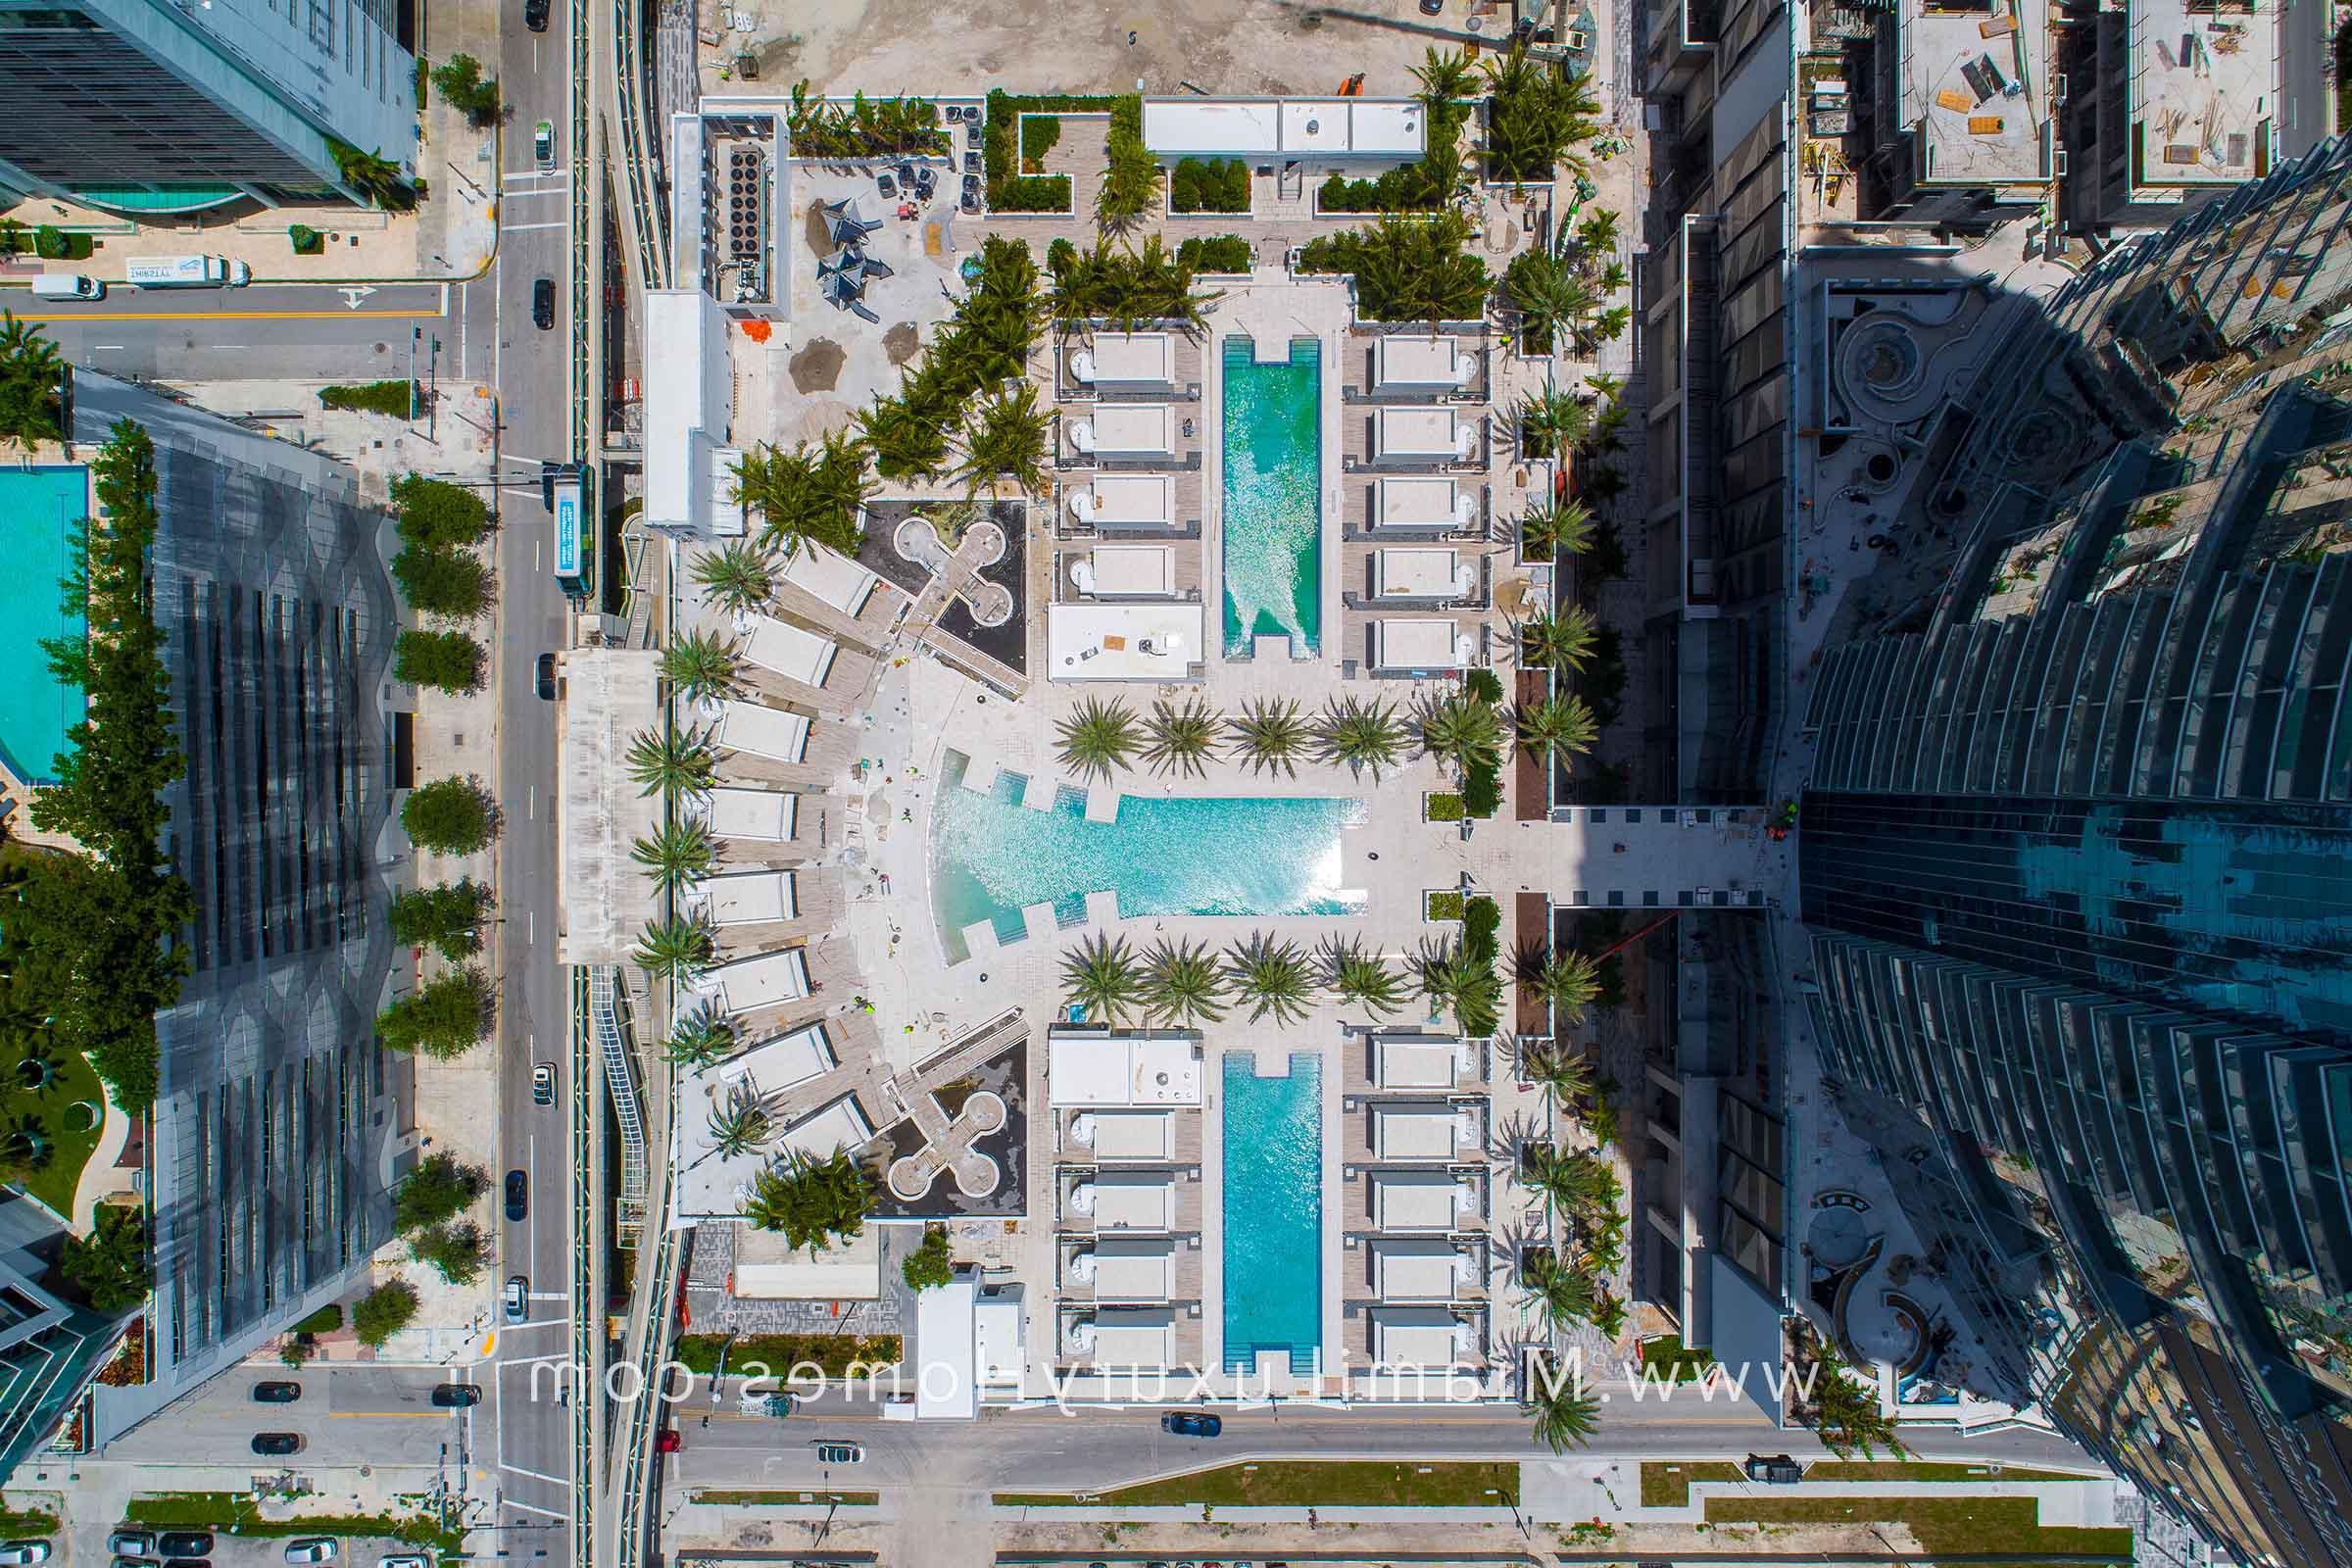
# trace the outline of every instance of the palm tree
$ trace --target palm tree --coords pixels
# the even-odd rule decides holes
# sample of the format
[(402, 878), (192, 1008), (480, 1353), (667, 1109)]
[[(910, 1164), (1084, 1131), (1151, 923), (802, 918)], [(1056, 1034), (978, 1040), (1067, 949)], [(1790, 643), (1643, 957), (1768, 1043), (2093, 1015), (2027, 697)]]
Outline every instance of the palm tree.
[(641, 795), (687, 795), (707, 792), (712, 783), (716, 760), (714, 751), (700, 732), (690, 728), (664, 733), (641, 731), (633, 738), (625, 760), (631, 777), (641, 786)]
[(734, 688), (738, 665), (735, 640), (712, 632), (697, 629), (686, 634), (662, 651), (662, 671), (680, 697), (690, 703), (727, 694)]
[(1612, 210), (1592, 208), (1583, 214), (1574, 231), (1575, 245), (1590, 258), (1614, 253), (1619, 231), (1619, 215)]
[(1083, 1007), (1088, 1015), (1115, 1028), (1123, 1010), (1136, 1007), (1145, 996), (1145, 976), (1138, 968), (1124, 937), (1113, 941), (1099, 933), (1064, 956), (1061, 966), (1067, 1004)]
[(1598, 1409), (1596, 1397), (1584, 1392), (1575, 1378), (1554, 1386), (1546, 1382), (1531, 1382), (1525, 1393), (1523, 1408), (1533, 1416), (1533, 1435), (1558, 1454), (1573, 1446), (1582, 1446), (1596, 1430)]
[(1524, 395), (1517, 407), (1513, 422), (1518, 430), (1521, 453), (1529, 460), (1554, 458), (1581, 447), (1593, 418), (1591, 403), (1547, 381), (1543, 389)]
[(1518, 1280), (1533, 1303), (1555, 1329), (1592, 1319), (1595, 1303), (1594, 1283), (1589, 1275), (1566, 1264), (1551, 1248), (1533, 1248), (1522, 1257)]
[(1469, 96), (1477, 74), (1476, 68), (1465, 53), (1458, 51), (1443, 51), (1431, 45), (1426, 51), (1424, 64), (1412, 69), (1411, 74), (1421, 85), (1421, 96), (1427, 104), (1437, 105)]
[(1425, 705), (1417, 716), (1421, 749), (1425, 754), (1450, 761), (1464, 776), (1482, 766), (1493, 766), (1499, 760), (1504, 737), (1503, 721), (1491, 703), (1466, 690), (1457, 690)]
[(1593, 525), (1591, 511), (1582, 501), (1572, 500), (1560, 505), (1540, 501), (1532, 505), (1520, 521), (1521, 553), (1529, 561), (1553, 561), (1564, 555), (1573, 557), (1584, 554), (1592, 544)]
[(1219, 720), (1200, 696), (1195, 692), (1181, 709), (1163, 699), (1155, 703), (1146, 728), (1148, 742), (1142, 755), (1155, 774), (1163, 775), (1179, 769), (1198, 779), (1205, 776), (1205, 762), (1214, 757)]
[(653, 977), (680, 983), (703, 972), (715, 954), (711, 929), (698, 921), (685, 918), (668, 918), (650, 923), (641, 934), (640, 943), (631, 957)]
[(1554, 1144), (1529, 1144), (1522, 1152), (1519, 1174), (1520, 1183), (1559, 1213), (1572, 1215), (1603, 1206), (1613, 1201), (1616, 1185), (1613, 1175), (1599, 1159), (1588, 1152), (1561, 1153)]
[(722, 1157), (732, 1157), (749, 1152), (771, 1137), (774, 1131), (774, 1119), (766, 1108), (759, 1092), (746, 1081), (739, 1081), (729, 1092), (725, 1103), (711, 1113), (708, 1125), (713, 1152)]
[(45, 1035), (25, 1042), (17, 1064), (17, 1073), (20, 1085), (33, 1096), (47, 1096), (60, 1079), (60, 1069), (51, 1044)]
[(0, 440), (12, 441), (28, 450), (37, 441), (60, 439), (60, 383), (66, 368), (57, 348), (38, 324), (23, 322), (11, 313), (0, 313)]
[(1519, 1067), (1520, 1074), (1544, 1090), (1553, 1102), (1564, 1110), (1573, 1112), (1592, 1094), (1592, 1082), (1590, 1066), (1581, 1052), (1557, 1041), (1530, 1047), (1523, 1053)]
[(1598, 963), (1591, 956), (1582, 953), (1554, 948), (1547, 951), (1540, 967), (1522, 977), (1522, 985), (1532, 994), (1540, 998), (1567, 1022), (1579, 1022), (1599, 992)]
[(1513, 260), (1504, 273), (1504, 293), (1529, 327), (1537, 329), (1541, 340), (1537, 347), (1556, 344), (1561, 337), (1578, 330), (1602, 304), (1602, 297), (1559, 253), (1539, 249), (1526, 252)]
[(1596, 722), (1587, 704), (1573, 694), (1545, 698), (1520, 707), (1514, 716), (1519, 747), (1549, 760), (1565, 760), (1590, 751), (1596, 735)]
[(1377, 784), (1385, 767), (1396, 764), (1407, 738), (1393, 704), (1351, 696), (1333, 700), (1318, 722), (1315, 733), (1322, 760), (1346, 764), (1356, 778), (1369, 770)]
[(714, 861), (714, 848), (707, 831), (699, 822), (685, 821), (664, 824), (654, 837), (634, 840), (630, 857), (647, 871), (662, 896), (671, 896), (707, 875)]
[(1296, 759), (1305, 750), (1310, 737), (1309, 727), (1297, 701), (1257, 699), (1245, 703), (1240, 716), (1227, 720), (1236, 757), (1247, 763), (1252, 773), (1281, 771), (1291, 778), (1297, 778)]
[(1597, 630), (1593, 617), (1580, 606), (1572, 606), (1557, 616), (1540, 611), (1520, 622), (1517, 628), (1521, 667), (1562, 671), (1582, 668), (1591, 656)]
[(1440, 944), (1425, 944), (1412, 961), (1423, 997), (1452, 1011), (1460, 1031), (1467, 1036), (1493, 1033), (1501, 989), (1491, 960), (1483, 960), (1457, 940)]
[(706, 604), (724, 614), (750, 613), (764, 609), (774, 591), (773, 560), (763, 547), (742, 540), (698, 556), (692, 568), (692, 578), (701, 587)]
[(967, 497), (985, 488), (998, 495), (1000, 479), (1009, 479), (1021, 493), (1034, 494), (1046, 489), (1045, 467), (1054, 414), (1040, 405), (1035, 384), (1023, 379), (1009, 392), (991, 396), (967, 416), (962, 434), (962, 457), (953, 473), (964, 480)]
[(54, 1145), (43, 1122), (37, 1115), (26, 1113), (16, 1116), (4, 1136), (0, 1136), (0, 1157), (13, 1166), (29, 1172), (47, 1167), (54, 1154)]
[(1184, 941), (1173, 945), (1163, 940), (1145, 958), (1144, 997), (1147, 1013), (1154, 1023), (1189, 1028), (1224, 1019), (1223, 999), (1227, 983), (1210, 949)]
[(908, 377), (903, 376), (900, 396), (878, 398), (854, 416), (858, 436), (873, 454), (878, 473), (899, 480), (934, 478), (947, 468), (949, 449), (949, 421), (927, 416), (923, 391)]
[(690, 1070), (707, 1066), (723, 1058), (730, 1054), (735, 1043), (733, 1027), (711, 1008), (702, 1007), (683, 1014), (676, 1021), (663, 1049), (667, 1060)]
[(1238, 999), (1251, 1005), (1250, 1022), (1257, 1022), (1271, 1012), (1279, 1024), (1294, 1024), (1303, 1019), (1316, 999), (1316, 986), (1305, 951), (1292, 940), (1277, 941), (1259, 932), (1230, 950), (1227, 971)]
[(1325, 984), (1340, 1000), (1359, 1005), (1375, 1015), (1386, 1016), (1400, 1010), (1403, 1004), (1400, 977), (1379, 956), (1366, 952), (1359, 942), (1334, 940), (1325, 948)]
[(1071, 715), (1057, 721), (1057, 759), (1083, 779), (1098, 778), (1108, 781), (1116, 770), (1128, 768), (1141, 740), (1134, 714), (1124, 704), (1088, 697)]

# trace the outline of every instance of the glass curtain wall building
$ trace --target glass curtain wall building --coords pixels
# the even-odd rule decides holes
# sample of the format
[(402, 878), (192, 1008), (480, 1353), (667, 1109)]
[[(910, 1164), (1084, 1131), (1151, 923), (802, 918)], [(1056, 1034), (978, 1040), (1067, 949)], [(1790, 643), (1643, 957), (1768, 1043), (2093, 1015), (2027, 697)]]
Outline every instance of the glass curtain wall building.
[[(1826, 651), (1805, 720), (1818, 748), (1801, 818), (1803, 916), (1812, 930), (1815, 1023), (1838, 1091), (1865, 1115), (1895, 1105), (1927, 1124), (1934, 1157), (1887, 1165), (1989, 1348), (1983, 1372), (2002, 1397), (2042, 1402), (2067, 1430), (2242, 1558), (2316, 1567), (2352, 1561), (2352, 715), (2342, 711), (2352, 642), (2352, 262), (2339, 236), (2352, 216), (2352, 145), (2332, 142), (2164, 232), (2118, 246), (2016, 330), (1955, 479), (1981, 500), (1976, 533), (1924, 627)], [(2024, 434), (2042, 452), (2055, 421), (2081, 443), (2070, 474), (2043, 490), (2003, 476)]]

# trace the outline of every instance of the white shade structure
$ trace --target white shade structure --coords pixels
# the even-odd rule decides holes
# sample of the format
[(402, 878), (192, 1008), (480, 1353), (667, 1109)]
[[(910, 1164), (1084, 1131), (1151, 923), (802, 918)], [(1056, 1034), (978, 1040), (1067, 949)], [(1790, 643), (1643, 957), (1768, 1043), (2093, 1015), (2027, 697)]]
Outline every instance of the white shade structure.
[(1168, 474), (1098, 474), (1090, 484), (1072, 489), (1069, 499), (1072, 514), (1082, 521), (1099, 524), (1168, 524), (1174, 520), (1173, 480)]
[(1454, 338), (1396, 333), (1377, 338), (1374, 356), (1376, 384), (1385, 388), (1404, 389), (1448, 390), (1468, 384), (1477, 372), (1476, 357), (1464, 352)]
[(783, 565), (782, 578), (854, 618), (861, 613), (881, 580), (865, 566), (813, 543), (803, 541)]
[(799, 796), (787, 793), (722, 786), (710, 791), (701, 808), (708, 828), (713, 836), (778, 842), (791, 841), (796, 831)]
[(1477, 497), (1458, 490), (1452, 478), (1441, 475), (1407, 475), (1377, 479), (1371, 520), (1375, 527), (1425, 529), (1439, 528), (1451, 529), (1469, 526), (1477, 516)]
[(821, 688), (840, 650), (838, 643), (813, 632), (760, 613), (752, 615), (743, 649), (745, 659), (761, 667), (813, 688)]
[(1468, 667), (1475, 657), (1475, 640), (1449, 619), (1411, 619), (1385, 617), (1370, 622), (1368, 660), (1371, 667), (1385, 669), (1455, 669)]
[(1071, 564), (1072, 585), (1083, 594), (1105, 597), (1171, 597), (1176, 593), (1175, 551), (1170, 545), (1101, 545)]
[(808, 717), (739, 700), (725, 699), (718, 704), (718, 718), (710, 735), (713, 744), (722, 749), (736, 751), (785, 763), (805, 761), (811, 723)]
[(1389, 600), (1408, 599), (1445, 600), (1470, 597), (1477, 589), (1477, 566), (1451, 548), (1384, 547), (1373, 555), (1372, 592), (1375, 597)]

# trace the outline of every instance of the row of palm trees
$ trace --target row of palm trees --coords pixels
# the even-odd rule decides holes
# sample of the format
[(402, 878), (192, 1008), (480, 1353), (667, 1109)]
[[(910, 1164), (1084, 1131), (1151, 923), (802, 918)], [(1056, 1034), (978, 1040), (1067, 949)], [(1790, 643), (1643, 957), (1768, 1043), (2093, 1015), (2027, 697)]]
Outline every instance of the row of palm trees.
[[(1197, 1029), (1225, 1019), (1233, 1008), (1247, 1009), (1249, 1021), (1296, 1025), (1326, 998), (1384, 1017), (1403, 1011), (1410, 994), (1460, 1014), (1467, 999), (1501, 988), (1491, 963), (1481, 962), (1459, 939), (1426, 943), (1398, 968), (1355, 940), (1331, 938), (1312, 951), (1298, 941), (1254, 931), (1220, 952), (1191, 939), (1161, 940), (1139, 954), (1122, 938), (1098, 933), (1063, 956), (1064, 1002), (1112, 1028), (1138, 1020), (1151, 1027)], [(1585, 955), (1554, 949), (1530, 949), (1515, 964), (1518, 985), (1570, 1017), (1580, 1016), (1597, 992), (1595, 965)]]
[[(1588, 705), (1574, 695), (1550, 695), (1516, 707), (1506, 720), (1500, 710), (1475, 694), (1459, 690), (1427, 699), (1408, 715), (1395, 704), (1353, 696), (1336, 697), (1317, 713), (1289, 699), (1249, 699), (1234, 714), (1219, 714), (1197, 694), (1178, 702), (1161, 698), (1142, 717), (1120, 700), (1089, 697), (1056, 723), (1056, 759), (1081, 779), (1108, 780), (1140, 760), (1157, 776), (1205, 777), (1207, 764), (1222, 758), (1245, 765), (1252, 774), (1296, 777), (1301, 761), (1346, 767), (1358, 779), (1368, 773), (1375, 782), (1415, 755), (1437, 758), (1468, 770), (1480, 760), (1498, 760), (1509, 741), (1550, 760), (1588, 752), (1597, 730)], [(1534, 617), (1522, 624), (1523, 649), (1540, 644), (1566, 668), (1581, 663), (1592, 636), (1589, 615), (1573, 610), (1574, 618)]]

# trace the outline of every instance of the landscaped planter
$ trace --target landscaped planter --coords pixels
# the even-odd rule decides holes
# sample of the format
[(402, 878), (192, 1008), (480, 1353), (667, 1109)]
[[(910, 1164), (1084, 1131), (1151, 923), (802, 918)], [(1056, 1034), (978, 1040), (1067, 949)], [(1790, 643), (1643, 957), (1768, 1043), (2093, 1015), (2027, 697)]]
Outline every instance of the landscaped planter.
[(1434, 922), (1459, 921), (1463, 916), (1464, 903), (1463, 896), (1458, 889), (1425, 890), (1424, 897), (1424, 920)]

